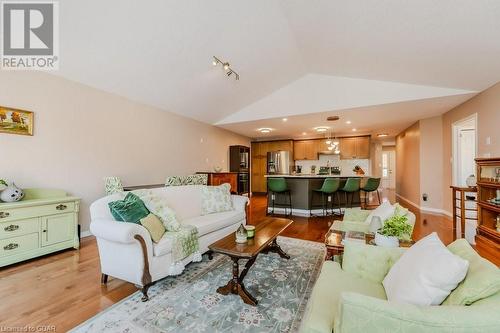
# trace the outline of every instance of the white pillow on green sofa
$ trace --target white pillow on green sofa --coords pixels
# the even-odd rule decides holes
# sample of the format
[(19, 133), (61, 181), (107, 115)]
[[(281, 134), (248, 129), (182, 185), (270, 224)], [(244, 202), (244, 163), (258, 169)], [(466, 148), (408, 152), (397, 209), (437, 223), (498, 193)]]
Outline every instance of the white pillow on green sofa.
[(373, 217), (375, 216), (379, 216), (381, 220), (382, 223), (389, 218), (394, 215), (395, 211), (395, 206), (391, 205), (389, 201), (385, 201), (375, 209), (369, 214), (365, 221), (365, 223), (370, 224)]
[(383, 285), (385, 289), (388, 301), (392, 301), (426, 306), (433, 305), (440, 305), (444, 300), (457, 286), (465, 277), (469, 266), (469, 262), (450, 252), (441, 241), (435, 232), (434, 232), (420, 240), (407, 250), (401, 257), (391, 268), (383, 281)]

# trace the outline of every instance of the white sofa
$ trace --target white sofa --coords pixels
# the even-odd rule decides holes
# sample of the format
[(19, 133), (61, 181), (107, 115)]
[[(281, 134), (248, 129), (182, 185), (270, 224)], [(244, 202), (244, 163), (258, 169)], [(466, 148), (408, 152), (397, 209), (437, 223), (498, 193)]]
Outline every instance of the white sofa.
[[(90, 207), (91, 220), (90, 229), (97, 240), (101, 265), (102, 283), (106, 284), (108, 275), (133, 283), (141, 287), (143, 294), (143, 301), (148, 301), (147, 290), (152, 283), (169, 275), (169, 269), (172, 263), (172, 245), (170, 240), (164, 237), (157, 244), (153, 243), (148, 231), (139, 224), (120, 222), (116, 221), (111, 214), (107, 203), (123, 198), (122, 194), (113, 194), (95, 201)], [(199, 232), (200, 253), (207, 252), (210, 244), (236, 231), (240, 224), (246, 224), (248, 197), (232, 195), (234, 211), (224, 212), (201, 216), (202, 198), (202, 185), (191, 185), (189, 186), (176, 186), (152, 189), (153, 193), (163, 198), (176, 213), (178, 219), (181, 223), (196, 226)], [(183, 260), (184, 266), (193, 260), (192, 255)]]

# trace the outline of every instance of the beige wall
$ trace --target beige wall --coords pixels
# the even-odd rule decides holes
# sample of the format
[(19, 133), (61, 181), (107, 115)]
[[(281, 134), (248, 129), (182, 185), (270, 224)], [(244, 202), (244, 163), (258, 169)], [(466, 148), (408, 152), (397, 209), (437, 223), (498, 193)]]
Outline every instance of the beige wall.
[(420, 201), (420, 129), (419, 122), (417, 122), (405, 130), (396, 137), (396, 193), (400, 196), (418, 205)]
[(0, 105), (35, 111), (35, 133), (34, 137), (0, 134), (0, 177), (13, 181), (20, 187), (39, 187), (60, 188), (82, 198), (80, 218), (83, 231), (88, 230), (89, 220), (88, 206), (94, 199), (104, 196), (102, 177), (113, 175), (120, 176), (125, 184), (133, 185), (153, 183), (162, 183), (167, 175), (182, 175), (205, 170), (211, 170), (216, 165), (228, 167), (228, 146), (235, 144), (249, 145), (249, 139), (216, 127), (141, 104), (45, 73), (29, 72), (0, 72)]
[[(443, 129), (442, 134), (444, 162), (442, 175), (443, 209), (449, 212), (453, 210), (452, 209), (450, 185), (452, 185), (452, 167), (451, 163), (452, 153), (452, 124), (477, 112), (478, 123), (477, 134), (478, 140), (477, 144), (478, 148), (477, 157), (500, 157), (500, 82), (484, 91), (466, 102), (451, 110), (443, 115)], [(491, 144), (485, 142), (490, 136)]]
[[(443, 128), (441, 116), (424, 119), (419, 121), (420, 133), (420, 200), (416, 202), (420, 204), (421, 207), (428, 208), (435, 210), (441, 210), (443, 205), (443, 196), (441, 184), (439, 180), (442, 179), (443, 165), (443, 149), (442, 136)], [(422, 199), (424, 192), (428, 197), (427, 202)]]

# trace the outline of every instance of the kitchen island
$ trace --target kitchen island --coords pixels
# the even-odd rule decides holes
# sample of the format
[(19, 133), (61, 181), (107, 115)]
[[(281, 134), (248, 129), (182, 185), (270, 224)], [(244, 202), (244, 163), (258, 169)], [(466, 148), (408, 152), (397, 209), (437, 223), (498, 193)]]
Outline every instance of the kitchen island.
[[(273, 178), (285, 178), (288, 186), (291, 192), (293, 211), (293, 215), (302, 216), (310, 216), (312, 211), (313, 215), (322, 215), (322, 199), (320, 194), (313, 194), (313, 190), (320, 189), (325, 178), (340, 178), (340, 185), (339, 189), (344, 186), (348, 178), (361, 178), (361, 187), (366, 182), (367, 176), (351, 175), (311, 175), (297, 174), (295, 175), (266, 175), (266, 179)], [(344, 193), (340, 191), (332, 196), (334, 212), (338, 213), (339, 199), (341, 208), (347, 207)], [(275, 198), (275, 213), (284, 213), (284, 207), (288, 200), (287, 196), (278, 194)], [(359, 207), (361, 203), (360, 192), (359, 190), (352, 195), (352, 207)], [(269, 207), (271, 207), (271, 197), (268, 196)], [(351, 202), (351, 194), (349, 194), (349, 205)], [(332, 202), (328, 202), (329, 208)], [(267, 210), (271, 212), (271, 208)]]

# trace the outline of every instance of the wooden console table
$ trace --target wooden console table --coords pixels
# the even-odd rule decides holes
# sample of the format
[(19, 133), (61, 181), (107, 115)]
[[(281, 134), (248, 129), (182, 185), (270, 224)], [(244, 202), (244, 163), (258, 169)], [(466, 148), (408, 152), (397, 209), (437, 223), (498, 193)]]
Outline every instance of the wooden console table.
[[(477, 200), (476, 196), (477, 188), (475, 187), (467, 187), (449, 186), (452, 190), (453, 210), (453, 239), (455, 240), (458, 238), (465, 238), (465, 224), (466, 220), (478, 221), (477, 212)], [(467, 193), (474, 193), (475, 200), (467, 199)], [(475, 212), (475, 217), (467, 217), (467, 213), (471, 212)], [(460, 221), (460, 237), (458, 237), (457, 224)], [(466, 202), (472, 203), (474, 204), (469, 206), (468, 208)]]

